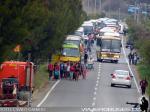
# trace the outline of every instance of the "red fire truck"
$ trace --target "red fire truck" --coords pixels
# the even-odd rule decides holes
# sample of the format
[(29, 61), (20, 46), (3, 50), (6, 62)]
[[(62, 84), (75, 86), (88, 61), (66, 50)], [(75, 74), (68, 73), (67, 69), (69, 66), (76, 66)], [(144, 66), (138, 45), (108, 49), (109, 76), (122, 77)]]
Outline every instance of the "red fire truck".
[(33, 79), (34, 81), (34, 64), (32, 62), (28, 62), (12, 61), (6, 61), (0, 65), (0, 107), (9, 107), (24, 106), (28, 104), (30, 98), (33, 91), (34, 84)]

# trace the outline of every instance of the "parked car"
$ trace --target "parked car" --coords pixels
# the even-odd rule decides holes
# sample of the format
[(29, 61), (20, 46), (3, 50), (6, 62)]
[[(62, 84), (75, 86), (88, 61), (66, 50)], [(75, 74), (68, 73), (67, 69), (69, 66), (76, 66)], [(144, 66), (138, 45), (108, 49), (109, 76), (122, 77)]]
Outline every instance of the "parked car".
[(115, 70), (111, 75), (111, 86), (118, 85), (124, 85), (128, 87), (129, 88), (131, 88), (131, 84), (132, 76), (131, 76), (129, 71), (125, 70)]

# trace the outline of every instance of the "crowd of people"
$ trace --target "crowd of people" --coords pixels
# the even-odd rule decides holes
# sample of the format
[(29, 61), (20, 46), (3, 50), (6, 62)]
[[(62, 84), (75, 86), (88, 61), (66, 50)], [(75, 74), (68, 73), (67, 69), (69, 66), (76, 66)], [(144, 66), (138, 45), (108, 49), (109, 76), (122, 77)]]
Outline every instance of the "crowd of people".
[(136, 52), (130, 52), (128, 56), (129, 62), (129, 64), (133, 64), (136, 65), (138, 60), (139, 60), (139, 58)]
[(80, 63), (81, 62), (76, 63), (70, 62), (62, 62), (58, 63), (58, 62), (54, 64), (50, 63), (48, 66), (49, 76), (49, 80), (65, 79), (76, 80), (76, 81), (81, 77), (84, 79), (86, 79), (86, 69), (85, 65)]
[(130, 66), (131, 64), (136, 65), (139, 59), (139, 57), (137, 53), (134, 49), (133, 45), (131, 46), (130, 47), (130, 53), (128, 55), (129, 62)]
[(71, 61), (65, 62), (57, 62), (53, 64), (51, 63), (50, 62), (48, 66), (49, 78), (51, 80), (63, 79), (78, 80), (81, 76), (81, 78), (86, 79), (87, 68), (88, 69), (94, 69), (93, 63), (94, 65), (94, 60), (91, 54), (90, 56), (89, 53), (91, 53), (91, 49), (94, 43), (94, 37), (92, 33), (87, 34), (88, 38), (89, 39), (85, 40), (84, 51), (83, 59), (84, 58), (83, 64), (81, 60), (81, 62), (69, 62)]

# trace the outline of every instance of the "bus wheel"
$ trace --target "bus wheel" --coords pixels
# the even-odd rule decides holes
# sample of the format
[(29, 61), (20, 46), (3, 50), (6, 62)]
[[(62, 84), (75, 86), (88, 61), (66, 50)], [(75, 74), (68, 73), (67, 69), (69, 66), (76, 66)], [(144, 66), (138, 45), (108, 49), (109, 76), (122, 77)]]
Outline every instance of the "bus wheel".
[(99, 59), (97, 57), (97, 62), (99, 62)]
[(116, 65), (118, 62), (118, 60), (115, 60)]

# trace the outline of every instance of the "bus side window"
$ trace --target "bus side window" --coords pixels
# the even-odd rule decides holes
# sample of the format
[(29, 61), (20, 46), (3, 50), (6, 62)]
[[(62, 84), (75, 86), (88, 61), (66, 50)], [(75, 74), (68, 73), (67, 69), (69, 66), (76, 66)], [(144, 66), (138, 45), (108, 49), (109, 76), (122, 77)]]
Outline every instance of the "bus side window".
[(97, 39), (97, 46), (101, 46), (101, 39)]

